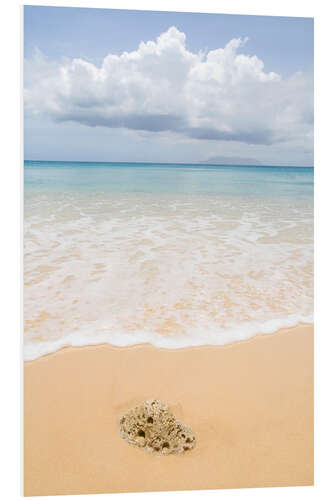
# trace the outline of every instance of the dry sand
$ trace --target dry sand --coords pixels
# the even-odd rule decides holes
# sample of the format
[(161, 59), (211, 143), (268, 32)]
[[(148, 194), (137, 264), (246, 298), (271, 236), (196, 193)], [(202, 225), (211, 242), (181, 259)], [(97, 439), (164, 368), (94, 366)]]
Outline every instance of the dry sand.
[[(257, 337), (249, 341), (222, 347), (204, 347), (176, 350), (162, 350), (148, 345), (125, 348), (116, 348), (106, 345), (93, 347), (67, 348), (56, 353), (25, 364), (25, 496), (40, 495), (229, 488), (300, 485), (313, 485), (313, 326), (301, 326), (271, 335)], [(126, 410), (149, 398), (158, 398), (169, 404), (175, 415), (193, 429), (197, 438), (197, 448), (180, 456), (153, 456), (129, 445), (119, 437), (118, 420)]]

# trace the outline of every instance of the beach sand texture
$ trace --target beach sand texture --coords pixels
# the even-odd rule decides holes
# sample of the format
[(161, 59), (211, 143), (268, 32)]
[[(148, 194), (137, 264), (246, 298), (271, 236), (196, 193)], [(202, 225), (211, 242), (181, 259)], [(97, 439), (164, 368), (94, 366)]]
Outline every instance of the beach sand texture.
[[(227, 346), (207, 346), (175, 350), (161, 349), (148, 345), (118, 348), (107, 345), (77, 348), (68, 348), (25, 364), (24, 427), (24, 492), (25, 496), (44, 495), (206, 489), (311, 485), (313, 481), (313, 327), (305, 325)], [(127, 444), (119, 435), (119, 419), (124, 412), (150, 398), (158, 398), (170, 405), (175, 416), (188, 424), (196, 434), (197, 446), (183, 455), (153, 456)]]

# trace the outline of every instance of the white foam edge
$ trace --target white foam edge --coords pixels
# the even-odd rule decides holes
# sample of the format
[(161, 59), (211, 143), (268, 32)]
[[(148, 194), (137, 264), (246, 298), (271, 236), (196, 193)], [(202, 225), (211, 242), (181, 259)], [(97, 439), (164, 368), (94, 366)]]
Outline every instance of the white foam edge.
[(195, 333), (195, 335), (164, 335), (157, 333), (139, 331), (129, 333), (119, 332), (90, 335), (71, 334), (61, 339), (53, 341), (46, 341), (38, 342), (25, 340), (24, 345), (24, 361), (31, 361), (66, 347), (76, 347), (91, 346), (105, 344), (109, 344), (115, 347), (126, 347), (145, 344), (149, 344), (159, 348), (170, 349), (177, 349), (213, 345), (226, 345), (249, 339), (258, 335), (265, 334), (272, 334), (282, 329), (291, 328), (301, 324), (313, 324), (313, 315), (302, 316), (300, 315), (291, 315), (283, 319), (275, 319), (266, 321), (261, 324), (253, 322), (244, 323), (236, 327), (210, 332)]

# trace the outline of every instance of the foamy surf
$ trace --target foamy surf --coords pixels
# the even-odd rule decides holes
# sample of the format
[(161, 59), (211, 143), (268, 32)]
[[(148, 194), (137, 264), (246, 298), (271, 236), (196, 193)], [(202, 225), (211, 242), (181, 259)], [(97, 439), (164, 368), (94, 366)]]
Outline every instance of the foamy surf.
[(205, 346), (221, 346), (247, 340), (258, 335), (266, 335), (275, 333), (282, 329), (291, 328), (301, 324), (313, 324), (313, 315), (305, 317), (295, 315), (281, 320), (271, 320), (262, 324), (250, 323), (241, 326), (220, 331), (210, 332), (192, 332), (192, 335), (174, 335), (166, 336), (158, 333), (140, 332), (129, 333), (89, 334), (78, 335), (77, 333), (69, 335), (56, 341), (45, 341), (41, 342), (31, 341), (26, 341), (24, 347), (24, 361), (31, 361), (43, 356), (53, 353), (65, 347), (76, 347), (91, 346), (109, 344), (115, 347), (127, 347), (139, 345), (148, 344), (158, 348), (171, 349), (178, 349)]
[[(242, 169), (225, 178), (222, 172), (187, 169), (155, 170), (150, 167), (148, 179), (160, 176), (156, 185), (150, 185), (147, 193), (135, 192), (133, 186), (142, 185), (143, 169), (128, 167), (95, 175), (95, 167), (84, 167), (84, 179), (99, 178), (105, 182), (92, 190), (81, 187), (79, 166), (70, 175), (79, 183), (74, 186), (54, 189), (56, 175), (60, 174), (57, 168), (37, 168), (43, 182), (27, 182), (25, 197), (25, 286), (24, 290), (25, 340), (25, 359), (30, 360), (65, 347), (108, 343), (119, 347), (147, 343), (155, 346), (173, 349), (203, 345), (222, 345), (247, 339), (258, 334), (269, 333), (301, 323), (312, 322), (313, 302), (313, 216), (312, 191), (304, 192), (304, 184), (311, 186), (308, 173), (303, 174), (286, 172), (276, 173), (255, 172), (257, 196), (253, 196), (253, 177), (244, 179)], [(126, 174), (131, 180), (131, 191), (117, 190), (113, 184)], [(179, 193), (179, 184), (170, 188), (169, 179), (178, 176), (183, 185), (184, 193)], [(209, 194), (204, 183), (210, 175), (215, 190)], [(198, 176), (203, 175), (203, 192), (199, 192)], [(262, 184), (267, 174), (270, 188)]]

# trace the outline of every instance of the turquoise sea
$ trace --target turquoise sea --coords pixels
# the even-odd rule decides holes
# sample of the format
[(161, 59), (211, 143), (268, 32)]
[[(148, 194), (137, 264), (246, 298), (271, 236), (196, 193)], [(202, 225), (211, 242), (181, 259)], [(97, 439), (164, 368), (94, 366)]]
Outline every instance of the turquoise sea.
[(182, 164), (106, 163), (26, 161), (24, 165), (25, 208), (24, 221), (25, 239), (24, 272), (25, 359), (33, 359), (67, 345), (109, 343), (122, 346), (148, 342), (161, 347), (172, 348), (208, 344), (225, 344), (245, 339), (260, 333), (273, 333), (280, 328), (313, 321), (313, 168), (298, 167), (230, 166)]
[(98, 192), (143, 193), (206, 194), (257, 196), (277, 195), (282, 196), (292, 195), (305, 196), (313, 196), (313, 168), (303, 167), (228, 166), (188, 164), (113, 163), (70, 162), (25, 161), (25, 190), (75, 192), (83, 191)]

